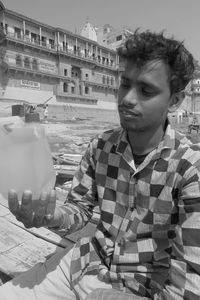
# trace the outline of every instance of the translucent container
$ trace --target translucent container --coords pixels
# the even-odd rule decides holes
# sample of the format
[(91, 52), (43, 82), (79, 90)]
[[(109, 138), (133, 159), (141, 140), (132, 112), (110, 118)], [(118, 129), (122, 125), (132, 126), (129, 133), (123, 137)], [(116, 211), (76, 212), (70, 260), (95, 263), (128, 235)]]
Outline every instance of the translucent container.
[(45, 135), (45, 130), (43, 126), (39, 124), (26, 124), (18, 117), (0, 118), (0, 168), (1, 172), (0, 189), (0, 193), (6, 198), (10, 189), (16, 189), (20, 198), (24, 190), (29, 189), (33, 192), (33, 199), (37, 199), (42, 191), (49, 191), (54, 188), (56, 177), (55, 171), (53, 167), (53, 162), (51, 153), (48, 142)]

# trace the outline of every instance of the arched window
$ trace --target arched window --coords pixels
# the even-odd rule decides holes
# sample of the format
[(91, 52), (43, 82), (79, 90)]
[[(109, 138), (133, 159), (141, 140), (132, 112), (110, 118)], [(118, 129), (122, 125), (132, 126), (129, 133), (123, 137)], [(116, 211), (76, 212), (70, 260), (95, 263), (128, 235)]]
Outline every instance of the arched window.
[(30, 59), (27, 57), (25, 57), (24, 62), (24, 67), (26, 68), (30, 68), (31, 64), (30, 66)]
[(22, 59), (21, 55), (17, 55), (16, 58), (16, 66), (20, 66), (21, 68), (22, 64)]
[(85, 86), (85, 94), (89, 94), (89, 90), (88, 86)]
[(34, 70), (38, 70), (38, 61), (35, 59), (33, 59), (32, 64), (32, 69)]
[(64, 82), (63, 87), (63, 92), (68, 92), (68, 83), (66, 82)]

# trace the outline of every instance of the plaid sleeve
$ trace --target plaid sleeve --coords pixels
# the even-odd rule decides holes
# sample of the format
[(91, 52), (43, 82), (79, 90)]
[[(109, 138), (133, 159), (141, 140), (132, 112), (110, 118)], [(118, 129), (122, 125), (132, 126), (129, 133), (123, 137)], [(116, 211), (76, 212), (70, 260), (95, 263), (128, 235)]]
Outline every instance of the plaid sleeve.
[(95, 178), (95, 154), (96, 140), (93, 140), (89, 145), (76, 171), (73, 179), (71, 188), (68, 195), (64, 205), (60, 207), (63, 215), (63, 221), (60, 229), (65, 230), (67, 229), (70, 233), (80, 229), (88, 222), (92, 215), (93, 209), (96, 204), (97, 206), (97, 192)]
[(198, 169), (194, 168), (190, 173), (190, 177), (184, 185), (182, 189), (180, 197), (178, 200), (178, 224), (175, 229), (176, 236), (172, 243), (171, 263), (169, 277), (162, 292), (154, 298), (156, 299), (163, 300), (200, 300), (200, 174)]

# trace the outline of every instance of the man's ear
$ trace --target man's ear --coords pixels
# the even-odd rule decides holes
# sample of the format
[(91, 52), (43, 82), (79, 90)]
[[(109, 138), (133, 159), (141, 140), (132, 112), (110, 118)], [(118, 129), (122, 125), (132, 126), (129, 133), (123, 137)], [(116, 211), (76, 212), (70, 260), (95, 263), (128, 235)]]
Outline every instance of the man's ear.
[(184, 91), (180, 91), (182, 92), (175, 93), (171, 96), (170, 100), (170, 104), (168, 108), (168, 112), (172, 113), (173, 112), (177, 110), (179, 108), (183, 101), (185, 97), (185, 95)]

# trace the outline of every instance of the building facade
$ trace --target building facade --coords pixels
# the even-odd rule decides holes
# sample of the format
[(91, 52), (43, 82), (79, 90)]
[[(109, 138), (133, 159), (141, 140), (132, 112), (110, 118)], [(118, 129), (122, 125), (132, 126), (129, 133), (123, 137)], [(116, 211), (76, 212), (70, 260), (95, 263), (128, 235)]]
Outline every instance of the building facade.
[(134, 31), (124, 26), (123, 28), (118, 29), (114, 28), (110, 25), (109, 24), (105, 24), (102, 28), (99, 28), (96, 30), (97, 34), (97, 41), (100, 45), (104, 45), (104, 46), (109, 48), (115, 51), (126, 38), (128, 35), (133, 34)]
[(118, 64), (119, 66), (119, 59), (116, 51), (108, 48), (90, 39), (63, 29), (50, 26), (5, 8), (0, 0), (0, 15), (1, 35), (2, 41), (0, 47), (0, 62), (1, 66), (0, 79), (0, 99), (23, 101), (40, 104), (49, 101), (56, 104), (73, 104), (89, 106), (93, 106), (101, 108), (115, 108), (119, 77)]
[(195, 113), (196, 112), (200, 112), (200, 77), (198, 73), (198, 76), (191, 81), (191, 111)]

